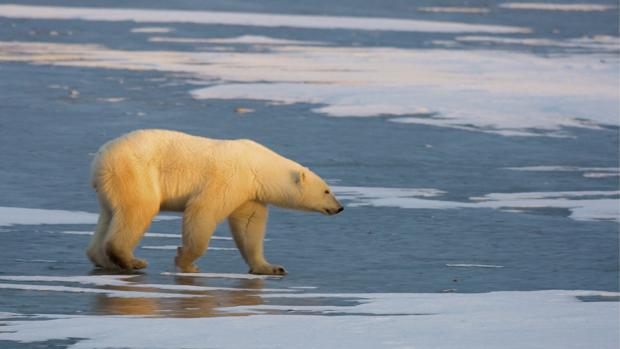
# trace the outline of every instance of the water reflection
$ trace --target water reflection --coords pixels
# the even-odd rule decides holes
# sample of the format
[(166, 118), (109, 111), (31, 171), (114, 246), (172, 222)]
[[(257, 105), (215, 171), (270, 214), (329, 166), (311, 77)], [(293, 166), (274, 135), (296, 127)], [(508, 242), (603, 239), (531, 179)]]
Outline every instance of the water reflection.
[[(261, 279), (237, 280), (235, 284), (224, 289), (206, 290), (191, 290), (191, 286), (208, 287), (208, 279), (185, 276), (178, 276), (174, 278), (175, 284), (181, 286), (190, 286), (187, 290), (177, 290), (176, 293), (196, 296), (184, 298), (145, 298), (139, 297), (131, 298), (111, 297), (103, 295), (96, 296), (94, 310), (97, 314), (106, 315), (162, 316), (167, 317), (181, 317), (185, 318), (198, 317), (229, 316), (246, 316), (252, 313), (226, 311), (226, 308), (241, 306), (255, 306), (265, 304), (260, 294), (265, 285), (265, 281)], [(108, 286), (109, 289), (117, 290), (143, 292), (145, 291), (162, 292), (161, 288), (144, 286), (140, 284), (146, 276), (139, 274), (136, 278), (132, 278), (132, 282), (139, 282), (134, 285), (130, 284), (122, 286)]]

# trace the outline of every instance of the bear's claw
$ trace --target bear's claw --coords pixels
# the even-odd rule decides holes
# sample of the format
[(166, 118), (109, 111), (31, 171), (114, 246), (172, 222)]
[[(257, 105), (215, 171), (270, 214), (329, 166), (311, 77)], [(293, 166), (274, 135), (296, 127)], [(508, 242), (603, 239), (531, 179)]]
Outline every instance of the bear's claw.
[(259, 267), (250, 269), (249, 273), (251, 274), (262, 275), (281, 275), (283, 276), (288, 274), (288, 273), (285, 268), (279, 265), (266, 265)]
[(131, 263), (132, 267), (133, 270), (137, 270), (146, 268), (148, 266), (148, 262), (142, 259), (134, 258)]
[(274, 268), (274, 274), (277, 275), (286, 275), (287, 273), (286, 269), (282, 267), (279, 266)]

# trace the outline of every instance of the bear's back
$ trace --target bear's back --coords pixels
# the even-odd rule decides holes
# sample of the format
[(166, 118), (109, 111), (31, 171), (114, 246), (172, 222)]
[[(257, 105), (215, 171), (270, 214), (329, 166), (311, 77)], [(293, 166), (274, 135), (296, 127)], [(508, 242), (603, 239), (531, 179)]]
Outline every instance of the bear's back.
[(92, 167), (92, 177), (94, 183), (100, 174), (107, 174), (123, 172), (129, 169), (133, 172), (146, 174), (155, 173), (164, 179), (182, 175), (190, 178), (209, 173), (243, 170), (244, 166), (257, 163), (269, 164), (276, 160), (284, 158), (263, 145), (248, 139), (228, 140), (213, 139), (199, 136), (195, 136), (176, 131), (156, 129), (145, 129), (130, 132), (106, 143), (101, 147), (93, 160)]

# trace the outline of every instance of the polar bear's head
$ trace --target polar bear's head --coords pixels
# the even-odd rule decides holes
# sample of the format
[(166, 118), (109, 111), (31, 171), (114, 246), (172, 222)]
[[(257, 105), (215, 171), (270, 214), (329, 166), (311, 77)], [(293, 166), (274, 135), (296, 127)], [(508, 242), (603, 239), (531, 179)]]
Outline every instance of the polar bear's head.
[(335, 197), (327, 184), (317, 175), (307, 168), (295, 164), (291, 170), (291, 168), (285, 173), (272, 174), (276, 177), (283, 175), (285, 176), (278, 181), (269, 181), (269, 183), (265, 188), (262, 197), (265, 202), (281, 207), (307, 211), (313, 211), (322, 213), (328, 215), (333, 215), (343, 211), (343, 207)]
[(329, 215), (334, 215), (341, 212), (344, 208), (336, 198), (327, 184), (316, 174), (307, 168), (303, 167), (293, 172), (292, 177), (293, 182), (296, 188), (291, 198), (294, 203), (294, 207), (301, 210), (314, 211)]

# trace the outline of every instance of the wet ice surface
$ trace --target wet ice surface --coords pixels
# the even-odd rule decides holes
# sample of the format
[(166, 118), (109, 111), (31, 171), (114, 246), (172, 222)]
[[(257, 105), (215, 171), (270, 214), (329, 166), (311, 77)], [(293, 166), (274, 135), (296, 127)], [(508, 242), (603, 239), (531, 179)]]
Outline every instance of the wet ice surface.
[[(14, 319), (15, 313), (2, 316), (9, 330), (15, 331), (2, 336), (9, 340), (26, 342), (45, 341), (72, 338), (83, 338), (72, 348), (167, 348), (171, 347), (196, 348), (212, 347), (233, 348), (246, 346), (260, 348), (312, 348), (321, 347), (398, 348), (414, 346), (425, 348), (450, 348), (457, 344), (461, 348), (495, 347), (510, 348), (559, 347), (563, 348), (604, 347), (617, 343), (613, 326), (618, 309), (618, 302), (578, 302), (574, 296), (589, 296), (589, 292), (577, 291), (538, 291), (529, 293), (505, 292), (485, 294), (410, 294), (312, 295), (308, 296), (356, 299), (347, 303), (319, 306), (308, 304), (291, 304), (284, 306), (270, 306), (268, 298), (245, 296), (246, 305), (227, 307), (219, 305), (223, 312), (229, 311), (238, 316), (203, 318), (149, 317), (143, 318), (114, 316), (54, 315), (35, 316), (27, 320)], [(179, 308), (219, 307), (205, 297), (177, 300)], [(132, 303), (132, 309), (150, 315), (162, 310), (162, 303), (143, 301)], [(115, 304), (120, 309), (128, 305), (117, 298)], [(248, 313), (263, 313), (256, 316), (242, 316)], [(274, 329), (279, 330), (279, 335), (273, 336)], [(403, 308), (403, 304), (410, 304), (408, 308)], [(238, 331), (251, 335), (239, 335)], [(271, 334), (260, 335), (265, 331)]]
[[(618, 69), (617, 4), (611, 1), (546, 3), (456, 2), (441, 6), (431, 0), (400, 4), (393, 8), (350, 1), (276, 4), (175, 1), (175, 11), (204, 11), (180, 20), (148, 1), (94, 1), (72, 15), (65, 9), (22, 6), (76, 6), (75, 2), (20, 1), (18, 8), (3, 0), (0, 7), (0, 218), (0, 347), (17, 348), (37, 346), (84, 348), (109, 347), (299, 347), (499, 347), (618, 348)], [(180, 217), (167, 213), (154, 222), (135, 253), (150, 263), (144, 274), (108, 276), (92, 269), (83, 253), (97, 219), (97, 204), (88, 180), (91, 156), (103, 142), (136, 128), (168, 128), (216, 138), (252, 138), (308, 166), (327, 179), (347, 209), (335, 217), (273, 209), (265, 245), (268, 260), (285, 266), (290, 274), (284, 278), (250, 276), (224, 224), (218, 227), (207, 254), (199, 260), (200, 273), (178, 274), (171, 265), (180, 237)], [(115, 19), (101, 8), (116, 8)], [(238, 336), (239, 328), (252, 336)]]

